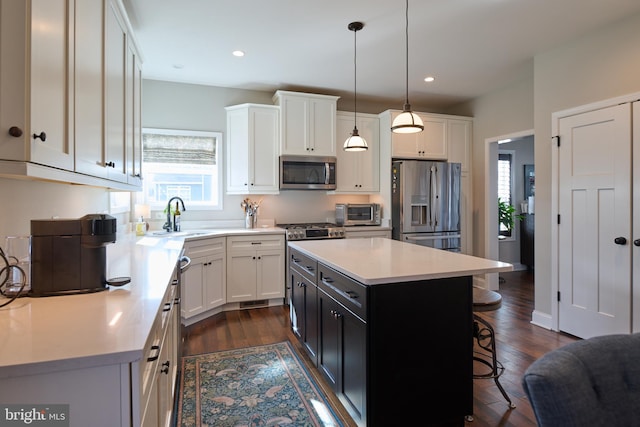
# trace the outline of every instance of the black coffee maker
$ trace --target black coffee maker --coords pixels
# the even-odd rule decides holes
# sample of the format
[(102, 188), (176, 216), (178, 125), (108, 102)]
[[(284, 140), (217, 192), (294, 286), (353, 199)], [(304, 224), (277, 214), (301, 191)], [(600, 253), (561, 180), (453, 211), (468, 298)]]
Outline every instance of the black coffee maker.
[(90, 214), (78, 219), (65, 219), (31, 220), (31, 288), (29, 296), (43, 296), (64, 295), (95, 292), (107, 289), (106, 270), (106, 245), (116, 242), (116, 218), (105, 214)]

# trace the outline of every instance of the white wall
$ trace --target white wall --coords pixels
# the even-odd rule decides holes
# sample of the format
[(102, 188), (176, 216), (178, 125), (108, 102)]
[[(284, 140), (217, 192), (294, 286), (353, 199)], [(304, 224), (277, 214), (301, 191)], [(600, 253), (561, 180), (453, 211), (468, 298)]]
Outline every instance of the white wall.
[(476, 99), (469, 103), (457, 106), (448, 112), (455, 114), (464, 114), (474, 116), (473, 172), (474, 180), (474, 255), (484, 255), (485, 239), (483, 226), (486, 195), (484, 188), (484, 141), (489, 138), (530, 129), (535, 129), (536, 200), (535, 237), (535, 311), (542, 316), (551, 316), (552, 299), (551, 290), (551, 229), (554, 225), (551, 209), (551, 152), (554, 148), (551, 139), (551, 116), (553, 112), (601, 100), (636, 92), (640, 90), (640, 14), (627, 18), (572, 42), (557, 47), (535, 57), (530, 72), (523, 75), (523, 79), (504, 88)]
[(536, 175), (536, 246), (535, 250), (536, 278), (535, 307), (538, 312), (551, 313), (552, 298), (550, 285), (551, 281), (550, 272), (552, 260), (550, 259), (551, 229), (553, 225), (551, 209), (551, 151), (553, 147), (551, 139), (551, 116), (553, 112), (593, 102), (640, 91), (640, 13), (581, 39), (537, 56), (535, 60), (535, 126), (536, 136), (535, 153)]
[(53, 217), (68, 218), (78, 218), (87, 214), (98, 213), (108, 213), (109, 205), (109, 192), (100, 188), (48, 182), (10, 179), (0, 179), (0, 198), (3, 202), (3, 208), (0, 217), (0, 246), (4, 248), (4, 238), (9, 235), (30, 235), (30, 219), (48, 219)]
[[(255, 91), (176, 83), (151, 80), (143, 80), (143, 110), (142, 121), (143, 127), (158, 128), (218, 131), (223, 133), (223, 151), (226, 152), (226, 111), (223, 107), (246, 103), (255, 103), (273, 105), (272, 92)], [(332, 196), (323, 191), (286, 191), (276, 195), (267, 196), (253, 195), (223, 195), (223, 211), (192, 211), (186, 204), (186, 211), (182, 213), (182, 228), (188, 228), (191, 221), (205, 222), (210, 221), (235, 221), (239, 224), (244, 224), (243, 210), (240, 206), (241, 201), (246, 197), (256, 200), (262, 200), (259, 211), (259, 219), (272, 220), (276, 223), (309, 222), (322, 222), (334, 220), (335, 203), (368, 201), (368, 196)], [(163, 221), (159, 220), (152, 222), (152, 228), (161, 228)]]

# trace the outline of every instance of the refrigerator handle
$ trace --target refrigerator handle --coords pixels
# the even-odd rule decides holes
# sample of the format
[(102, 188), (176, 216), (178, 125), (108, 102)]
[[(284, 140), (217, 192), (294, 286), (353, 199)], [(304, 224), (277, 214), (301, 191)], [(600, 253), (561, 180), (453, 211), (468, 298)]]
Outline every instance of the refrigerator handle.
[(431, 185), (430, 191), (431, 193), (430, 198), (431, 198), (430, 221), (435, 229), (438, 224), (438, 218), (437, 216), (439, 209), (438, 185), (438, 181), (437, 166), (432, 166), (430, 171), (431, 177), (430, 181)]

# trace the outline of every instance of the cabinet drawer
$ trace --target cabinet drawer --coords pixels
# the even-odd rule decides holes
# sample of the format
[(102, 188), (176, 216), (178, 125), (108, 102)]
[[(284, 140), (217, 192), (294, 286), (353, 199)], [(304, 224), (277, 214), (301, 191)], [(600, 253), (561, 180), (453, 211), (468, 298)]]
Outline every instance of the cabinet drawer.
[(363, 320), (366, 321), (367, 287), (340, 273), (318, 262), (318, 287)]
[(284, 249), (284, 235), (262, 235), (260, 236), (236, 236), (227, 238), (227, 249), (231, 251), (241, 251), (261, 249)]
[(316, 260), (294, 249), (290, 248), (289, 253), (289, 266), (297, 271), (306, 279), (316, 285), (318, 265)]
[(185, 254), (191, 258), (194, 258), (216, 254), (225, 252), (226, 248), (225, 237), (219, 237), (215, 238), (190, 241), (184, 243)]

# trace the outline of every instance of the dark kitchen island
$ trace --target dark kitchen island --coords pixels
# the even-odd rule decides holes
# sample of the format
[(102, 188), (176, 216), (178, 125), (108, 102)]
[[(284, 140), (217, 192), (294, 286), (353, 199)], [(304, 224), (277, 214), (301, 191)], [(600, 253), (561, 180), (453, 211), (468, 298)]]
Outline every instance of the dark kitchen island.
[(383, 238), (363, 239), (314, 240), (289, 243), (289, 270), (288, 280), (291, 291), (292, 328), (316, 366), (359, 426), (417, 425), (439, 425), (464, 425), (464, 416), (473, 414), (473, 328), (472, 293), (473, 275), (513, 270), (510, 264), (425, 247)]

